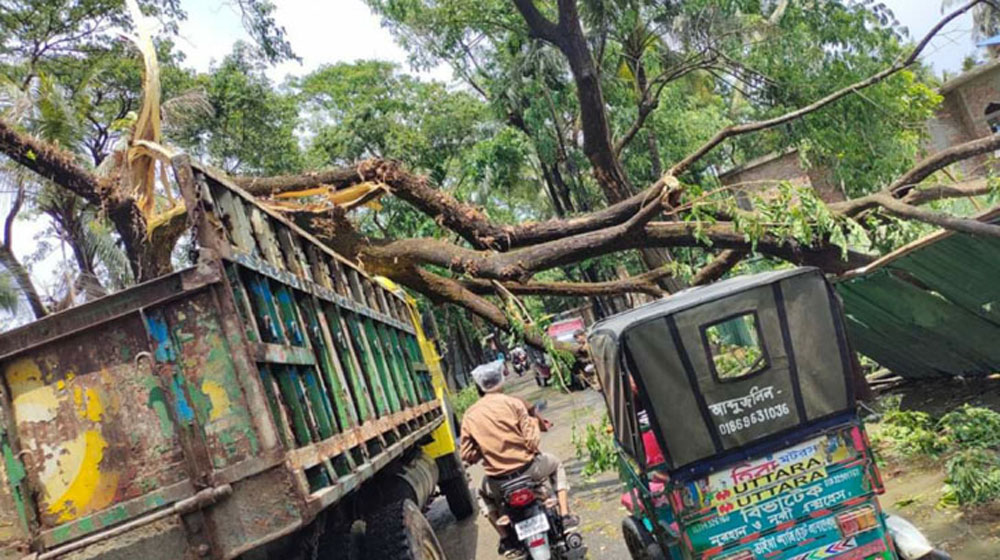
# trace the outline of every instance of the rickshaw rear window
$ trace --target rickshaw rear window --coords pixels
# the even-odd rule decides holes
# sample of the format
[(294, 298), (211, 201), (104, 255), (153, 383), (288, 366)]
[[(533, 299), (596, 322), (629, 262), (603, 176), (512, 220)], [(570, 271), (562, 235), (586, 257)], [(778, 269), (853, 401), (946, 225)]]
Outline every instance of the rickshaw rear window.
[(768, 368), (768, 358), (761, 340), (761, 334), (756, 313), (748, 312), (702, 327), (703, 340), (711, 359), (710, 361), (714, 375), (719, 382), (733, 381), (750, 376)]

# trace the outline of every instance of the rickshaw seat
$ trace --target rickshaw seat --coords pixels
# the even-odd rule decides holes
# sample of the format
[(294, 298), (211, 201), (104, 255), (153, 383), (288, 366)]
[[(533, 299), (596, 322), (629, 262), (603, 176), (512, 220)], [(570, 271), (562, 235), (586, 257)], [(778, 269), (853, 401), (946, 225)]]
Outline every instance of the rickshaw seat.
[(647, 467), (653, 467), (661, 464), (665, 462), (665, 460), (660, 447), (652, 430), (648, 430), (642, 433), (642, 441), (646, 457)]

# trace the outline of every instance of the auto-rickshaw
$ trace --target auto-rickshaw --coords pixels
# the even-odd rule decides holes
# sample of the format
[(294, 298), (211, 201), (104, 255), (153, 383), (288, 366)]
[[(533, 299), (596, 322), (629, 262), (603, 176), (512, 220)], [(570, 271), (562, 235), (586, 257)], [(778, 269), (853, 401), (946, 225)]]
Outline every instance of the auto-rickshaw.
[(626, 489), (623, 501), (630, 513), (623, 523), (624, 538), (633, 558), (687, 560), (869, 560), (945, 558), (907, 521), (884, 514), (877, 497), (884, 490), (854, 398), (864, 380), (858, 375), (838, 299), (819, 269), (797, 268), (734, 278), (704, 287), (693, 288), (599, 322), (590, 329), (589, 343), (609, 411)]

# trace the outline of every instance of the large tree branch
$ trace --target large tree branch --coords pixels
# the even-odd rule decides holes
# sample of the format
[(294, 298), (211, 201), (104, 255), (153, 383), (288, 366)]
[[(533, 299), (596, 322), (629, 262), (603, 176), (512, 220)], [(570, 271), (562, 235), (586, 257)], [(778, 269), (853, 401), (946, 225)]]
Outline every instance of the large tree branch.
[(852, 217), (883, 205), (886, 196), (898, 199), (904, 204), (916, 206), (947, 198), (955, 198), (985, 194), (991, 191), (986, 180), (961, 186), (949, 186), (941, 185), (924, 189), (916, 188), (919, 182), (941, 169), (953, 163), (1000, 149), (1000, 135), (993, 135), (949, 147), (922, 160), (880, 192), (828, 205), (830, 209), (839, 214)]
[(28, 272), (15, 255), (12, 248), (13, 238), (13, 224), (24, 203), (26, 189), (23, 183), (18, 185), (18, 189), (11, 207), (4, 221), (4, 236), (0, 245), (0, 263), (13, 277), (18, 287), (23, 294), (36, 318), (44, 317), (48, 312)]
[(921, 161), (890, 184), (887, 190), (895, 196), (900, 197), (904, 195), (919, 183), (937, 171), (953, 163), (1000, 149), (1000, 135), (991, 135), (979, 139), (955, 145), (935, 153)]
[(0, 152), (19, 164), (62, 187), (67, 189), (96, 205), (101, 205), (101, 193), (105, 186), (95, 175), (77, 164), (72, 154), (50, 144), (40, 141), (25, 133), (18, 131), (9, 123), (0, 118)]
[(944, 199), (965, 198), (989, 194), (994, 190), (987, 179), (977, 179), (957, 184), (940, 184), (909, 190), (900, 200), (907, 204), (917, 206)]
[(906, 57), (901, 58), (889, 67), (867, 78), (836, 91), (806, 106), (773, 118), (759, 121), (728, 126), (717, 133), (707, 142), (672, 167), (671, 174), (678, 176), (728, 138), (777, 126), (801, 118), (826, 106), (846, 96), (875, 84), (913, 64), (935, 35), (948, 23), (966, 12), (984, 0), (973, 0), (944, 17), (932, 28)]
[(957, 217), (946, 213), (913, 206), (905, 203), (887, 194), (874, 195), (877, 204), (889, 213), (900, 218), (918, 221), (950, 230), (967, 234), (1000, 238), (1000, 225), (996, 225), (974, 219)]
[[(661, 268), (638, 275), (613, 281), (587, 283), (571, 282), (505, 282), (501, 284), (503, 288), (516, 295), (556, 296), (579, 297), (612, 296), (627, 293), (642, 293), (655, 297), (662, 297), (668, 294), (656, 283), (661, 279), (673, 274), (669, 268)], [(461, 284), (473, 292), (482, 295), (495, 294), (497, 288), (493, 281), (477, 279), (462, 279)]]
[(558, 25), (547, 18), (539, 11), (535, 5), (534, 0), (513, 0), (514, 4), (520, 12), (527, 25), (532, 36), (551, 43), (554, 43), (559, 40), (559, 30)]
[(719, 279), (733, 268), (749, 254), (749, 251), (741, 249), (726, 249), (721, 252), (710, 262), (698, 271), (691, 280), (691, 285), (696, 286), (707, 285)]
[(387, 160), (374, 159), (363, 161), (355, 167), (334, 168), (329, 170), (291, 175), (283, 175), (268, 177), (236, 176), (232, 177), (233, 182), (251, 194), (258, 196), (267, 196), (279, 194), (286, 192), (309, 189), (321, 186), (328, 186), (334, 189), (339, 189), (351, 186), (370, 180), (374, 169), (382, 165), (394, 164)]
[(35, 317), (40, 318), (48, 314), (48, 311), (43, 302), (39, 293), (33, 283), (27, 270), (11, 251), (6, 247), (0, 247), (0, 263), (13, 277), (18, 287), (25, 297)]
[[(358, 258), (369, 266), (390, 268), (404, 264), (415, 266), (426, 264), (443, 267), (457, 273), (485, 279), (526, 282), (536, 272), (623, 250), (653, 247), (705, 247), (708, 242), (714, 248), (748, 250), (753, 246), (743, 233), (729, 223), (700, 224), (687, 222), (651, 222), (639, 229), (631, 229), (622, 225), (503, 253), (472, 250), (435, 239), (407, 239), (363, 246)], [(756, 240), (756, 251), (793, 263), (818, 266), (829, 272), (839, 273), (871, 263), (872, 257), (851, 251), (843, 258), (839, 247), (828, 245), (809, 247), (768, 234)]]
[(147, 236), (145, 217), (130, 194), (119, 188), (114, 180), (102, 179), (76, 163), (74, 156), (58, 147), (36, 139), (15, 129), (10, 123), (0, 119), (0, 153), (60, 187), (69, 190), (93, 205), (103, 208), (115, 226), (123, 241), (135, 276), (140, 281), (153, 278), (171, 270), (169, 254), (179, 234), (176, 229), (170, 230), (177, 235), (161, 236), (160, 243), (151, 243)]
[(4, 222), (3, 231), (3, 237), (1, 241), (3, 248), (12, 251), (13, 235), (13, 228), (14, 222), (23, 205), (26, 193), (26, 189), (23, 183), (19, 181), (14, 200)]
[(601, 229), (619, 224), (634, 216), (644, 201), (649, 199), (651, 191), (662, 187), (662, 181), (622, 202), (582, 216), (566, 219), (556, 219), (514, 226), (495, 223), (477, 208), (456, 199), (448, 193), (431, 185), (426, 178), (408, 172), (398, 163), (390, 160), (372, 159), (363, 162), (354, 167), (333, 169), (327, 171), (265, 178), (249, 177), (235, 177), (233, 181), (253, 194), (261, 196), (314, 188), (323, 185), (338, 189), (369, 181), (381, 182), (387, 186), (393, 194), (439, 222), (443, 226), (458, 234), (475, 248), (505, 251), (510, 249), (563, 238), (567, 236)]

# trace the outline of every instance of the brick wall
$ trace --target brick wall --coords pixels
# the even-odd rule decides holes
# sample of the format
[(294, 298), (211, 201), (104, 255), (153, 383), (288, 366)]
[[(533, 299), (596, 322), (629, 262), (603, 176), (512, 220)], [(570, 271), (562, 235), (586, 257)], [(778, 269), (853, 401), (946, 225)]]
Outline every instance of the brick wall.
[[(991, 103), (1000, 104), (1000, 63), (993, 61), (974, 69), (946, 83), (940, 90), (945, 99), (935, 116), (927, 125), (931, 138), (927, 148), (932, 153), (956, 144), (984, 137), (992, 134), (986, 118), (986, 108)], [(984, 155), (961, 162), (957, 167), (967, 177), (979, 177), (985, 175), (987, 162), (991, 159), (989, 155)]]
[[(958, 144), (993, 134), (986, 119), (986, 110), (990, 103), (1000, 104), (1000, 60), (994, 60), (969, 71), (943, 85), (940, 91), (944, 98), (934, 117), (927, 122), (929, 138), (925, 147), (927, 156)], [(845, 197), (827, 168), (804, 169), (795, 149), (779, 154), (774, 154), (753, 160), (720, 174), (721, 183), (738, 189), (737, 196), (746, 199), (746, 192), (766, 193), (783, 180), (796, 184), (812, 186), (823, 201), (830, 202), (842, 201)], [(987, 154), (956, 164), (962, 179), (984, 177), (993, 154)]]
[(782, 154), (762, 157), (721, 174), (720, 179), (723, 185), (731, 186), (743, 193), (755, 192), (759, 195), (776, 187), (779, 182), (786, 181), (797, 185), (813, 187), (821, 199), (827, 202), (842, 201), (844, 197), (832, 179), (831, 173), (824, 169), (803, 169), (797, 150), (791, 150)]

